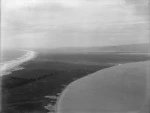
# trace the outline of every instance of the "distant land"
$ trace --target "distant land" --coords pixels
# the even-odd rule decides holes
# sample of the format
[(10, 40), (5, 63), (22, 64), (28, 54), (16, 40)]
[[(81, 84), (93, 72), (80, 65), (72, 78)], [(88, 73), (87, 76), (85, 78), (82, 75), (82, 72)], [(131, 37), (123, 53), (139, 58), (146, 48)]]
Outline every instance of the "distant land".
[(51, 49), (52, 52), (62, 52), (60, 53), (67, 52), (72, 52), (70, 53), (75, 52), (93, 52), (91, 53), (96, 52), (118, 52), (127, 53), (125, 52), (130, 53), (150, 53), (150, 43), (144, 43), (140, 44), (134, 44), (124, 45), (110, 46), (94, 47), (66, 47), (54, 49)]

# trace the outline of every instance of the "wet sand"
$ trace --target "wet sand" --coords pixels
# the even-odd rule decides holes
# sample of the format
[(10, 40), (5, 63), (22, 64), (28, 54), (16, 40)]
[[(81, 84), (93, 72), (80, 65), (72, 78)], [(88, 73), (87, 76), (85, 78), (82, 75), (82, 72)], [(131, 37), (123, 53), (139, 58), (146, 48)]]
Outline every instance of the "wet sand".
[(150, 96), (150, 88), (148, 87), (150, 83), (150, 77), (149, 73), (150, 63), (149, 61), (145, 62), (142, 62), (126, 64), (120, 65), (106, 69), (100, 70), (95, 73), (80, 79), (68, 85), (61, 95), (57, 103), (57, 113), (148, 113), (150, 112), (149, 108), (150, 104), (149, 100)]

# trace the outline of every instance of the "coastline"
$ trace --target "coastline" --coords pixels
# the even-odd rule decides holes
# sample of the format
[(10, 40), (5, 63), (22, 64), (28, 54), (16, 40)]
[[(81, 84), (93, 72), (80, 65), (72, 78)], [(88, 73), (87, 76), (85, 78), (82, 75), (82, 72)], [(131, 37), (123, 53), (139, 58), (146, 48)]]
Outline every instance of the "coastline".
[(24, 69), (21, 67), (17, 67), (20, 65), (30, 60), (31, 60), (36, 57), (36, 52), (34, 51), (26, 50), (22, 50), (27, 52), (22, 56), (16, 59), (11, 61), (7, 61), (3, 63), (0, 64), (0, 76), (7, 75), (11, 73), (13, 71)]
[[(73, 81), (65, 87), (57, 98), (56, 105), (55, 103), (54, 109), (55, 107), (54, 113), (61, 113), (60, 106), (62, 100), (65, 95), (66, 92), (69, 91), (69, 87), (73, 84), (77, 83), (76, 82), (85, 78), (89, 78), (87, 77), (90, 76), (100, 71), (101, 71), (114, 67), (116, 67), (117, 65), (113, 65), (115, 66), (111, 66), (107, 68), (101, 69), (93, 73), (87, 75), (77, 80)], [(48, 109), (49, 104), (46, 106)], [(124, 65), (122, 64), (118, 64), (119, 67), (119, 65)], [(51, 107), (51, 104), (50, 105)], [(49, 113), (49, 112), (48, 111), (48, 113)]]
[[(56, 111), (55, 107), (57, 106), (57, 100), (59, 100), (60, 95), (66, 88), (69, 84), (85, 76), (87, 76), (100, 70), (106, 68), (111, 67), (115, 65), (122, 65), (122, 64), (122, 60), (124, 61), (124, 57), (120, 60), (117, 59), (118, 62), (112, 61), (114, 59), (111, 59), (107, 64), (107, 62), (103, 62), (98, 60), (99, 59), (103, 58), (105, 60), (104, 61), (108, 58), (105, 57), (101, 57), (97, 56), (97, 61), (101, 64), (100, 65), (92, 64), (91, 65), (91, 60), (87, 59), (90, 55), (89, 56), (88, 54), (86, 58), (89, 63), (85, 64), (85, 63), (82, 64), (78, 63), (62, 62), (61, 63), (59, 59), (51, 61), (53, 58), (57, 58), (60, 56), (58, 55), (52, 54), (50, 53), (47, 55), (38, 52), (38, 56), (35, 60), (30, 62), (23, 66), (24, 69), (22, 70), (15, 71), (8, 76), (4, 76), (3, 79), (3, 90), (4, 99), (3, 102), (4, 102), (3, 107), (3, 111), (10, 112), (16, 112), (25, 113), (23, 112), (31, 113), (38, 112), (43, 113), (54, 112)], [(141, 56), (134, 60), (133, 56), (128, 58), (128, 60), (124, 62), (123, 62), (124, 63), (142, 60), (147, 60), (147, 57), (141, 57)], [(68, 60), (72, 61), (74, 59), (68, 59), (71, 57), (68, 55), (66, 55)], [(83, 55), (79, 55), (81, 59), (82, 60)], [(61, 55), (61, 59), (65, 57)], [(93, 60), (96, 57), (92, 57)], [(20, 66), (16, 68), (14, 69), (20, 68)], [(112, 56), (108, 57), (109, 59), (110, 57), (112, 58)], [(113, 56), (116, 60), (116, 55), (115, 57)], [(121, 59), (119, 56), (118, 57)], [(17, 58), (20, 59), (22, 58)]]
[[(57, 103), (56, 106), (56, 113), (64, 113), (63, 110), (63, 106), (61, 105), (64, 105), (66, 100), (66, 104), (69, 105), (71, 104), (74, 105), (74, 106), (78, 104), (77, 103), (75, 104), (76, 103), (73, 104), (73, 98), (75, 102), (75, 97), (78, 101), (79, 100), (76, 95), (78, 95), (79, 91), (81, 94), (81, 95), (85, 95), (82, 97), (87, 99), (83, 99), (83, 101), (84, 101), (88, 100), (90, 102), (88, 97), (86, 98), (86, 96), (84, 92), (85, 91), (86, 93), (86, 89), (88, 93), (88, 88), (87, 90), (86, 87), (85, 88), (86, 85), (90, 86), (87, 83), (91, 81), (89, 80), (99, 81), (97, 80), (99, 79), (95, 80), (94, 79), (94, 75), (96, 79), (97, 78), (98, 78), (98, 72), (99, 73), (104, 74), (104, 72), (107, 73), (107, 70), (112, 70), (118, 68), (118, 69), (124, 67), (122, 68), (127, 68), (127, 66), (129, 66), (128, 69), (129, 67), (134, 68), (134, 67), (139, 68), (141, 64), (143, 66), (147, 65), (146, 64), (144, 60), (144, 63), (143, 61), (141, 63), (141, 61), (139, 62), (127, 63), (120, 66), (111, 66), (113, 67), (103, 69), (88, 75), (78, 80), (76, 80), (71, 83), (63, 90), (56, 103)], [(127, 113), (138, 113), (135, 111), (127, 111), (129, 112), (124, 112)], [(82, 101), (78, 102), (81, 103), (78, 105), (83, 105), (83, 109), (85, 107), (82, 102)], [(68, 96), (65, 95), (70, 95), (70, 97), (72, 93), (73, 95), (75, 92), (76, 94), (69, 98)], [(68, 107), (64, 108), (66, 110), (71, 110), (71, 108), (66, 108)], [(70, 101), (70, 104), (68, 104), (69, 102), (67, 104), (67, 101)], [(148, 103), (146, 102), (147, 107), (149, 105), (147, 105)], [(149, 62), (150, 65), (150, 62), (149, 61), (145, 61), (147, 62)], [(75, 113), (70, 111), (68, 111), (72, 113)], [(149, 97), (149, 93), (148, 91), (148, 95)], [(135, 65), (138, 64), (137, 66)], [(83, 85), (82, 83), (83, 83), (84, 83)], [(85, 85), (85, 84), (85, 83), (87, 84)], [(105, 84), (107, 84), (106, 82)], [(148, 88), (147, 90), (149, 90)], [(90, 94), (86, 94), (88, 95)], [(147, 96), (146, 98), (148, 98)], [(80, 107), (79, 109), (81, 109)], [(119, 113), (118, 111), (117, 113)]]
[(26, 111), (27, 113), (38, 112), (43, 113), (47, 113), (48, 111), (52, 111), (51, 107), (48, 106), (48, 110), (46, 106), (49, 104), (50, 105), (55, 106), (55, 101), (56, 96), (59, 97), (59, 94), (68, 84), (77, 79), (104, 68), (106, 68), (111, 66), (110, 64), (96, 65), (77, 64), (52, 61), (42, 61), (42, 62), (38, 59), (44, 59), (39, 56), (38, 54), (38, 58), (23, 66), (25, 68), (22, 70), (20, 70), (12, 72), (9, 76), (3, 76), (3, 89), (6, 89), (2, 91), (3, 95), (3, 110), (4, 112), (13, 111), (23, 113)]

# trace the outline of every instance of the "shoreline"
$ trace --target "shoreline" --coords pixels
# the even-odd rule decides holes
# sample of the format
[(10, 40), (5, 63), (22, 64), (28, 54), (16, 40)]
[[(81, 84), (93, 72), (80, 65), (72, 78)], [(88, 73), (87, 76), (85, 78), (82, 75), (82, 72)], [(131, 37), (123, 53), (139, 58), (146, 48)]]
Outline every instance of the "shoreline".
[[(63, 98), (64, 92), (66, 92), (67, 89), (68, 91), (68, 87), (72, 84), (81, 79), (83, 79), (87, 77), (87, 79), (89, 75), (90, 76), (100, 71), (106, 70), (109, 69), (120, 66), (129, 65), (134, 63), (138, 63), (150, 61), (148, 60), (146, 61), (142, 61), (132, 62), (124, 63), (120, 63), (116, 65), (113, 65), (109, 67), (95, 71), (94, 73), (90, 73), (85, 76), (82, 77), (78, 79), (73, 81), (67, 85), (65, 85), (65, 86), (59, 94), (60, 95), (55, 95), (56, 101), (54, 106), (51, 105), (51, 103), (49, 103), (45, 106), (44, 106), (46, 109), (51, 111), (52, 109), (54, 113), (60, 113), (58, 109), (58, 104), (61, 98), (62, 96)], [(45, 96), (45, 98), (50, 99), (51, 99), (51, 96)], [(51, 112), (46, 112), (49, 113)]]
[[(93, 74), (103, 70), (111, 68), (116, 66), (125, 65), (122, 63), (123, 64), (119, 63), (121, 64), (113, 65), (111, 66), (106, 68), (100, 69), (94, 72), (95, 73), (90, 73), (78, 79), (73, 81), (67, 85), (65, 85), (65, 86), (59, 94), (60, 95), (55, 95), (56, 101), (54, 106), (51, 105), (51, 103), (48, 103), (45, 107), (44, 105), (45, 109), (52, 111), (51, 110), (55, 113), (59, 113), (57, 109), (58, 107), (57, 108), (58, 104), (58, 103), (60, 99), (64, 94), (64, 91), (65, 93), (67, 89), (68, 91), (67, 87), (71, 85), (73, 83), (88, 76), (93, 75)], [(45, 98), (50, 99), (51, 99), (51, 96), (45, 96)], [(124, 63), (127, 64), (129, 63)], [(51, 112), (46, 112), (49, 113)], [(134, 61), (133, 63), (135, 63)]]
[[(114, 65), (112, 66), (111, 66), (107, 68), (101, 69), (93, 73), (88, 74), (85, 76), (74, 81), (73, 81), (66, 86), (61, 92), (56, 101), (56, 103), (54, 107), (55, 107), (55, 112), (53, 113), (61, 113), (59, 109), (59, 107), (58, 106), (60, 105), (58, 105), (60, 100), (61, 100), (61, 98), (66, 94), (64, 93), (68, 91), (68, 87), (72, 84), (81, 79), (83, 79), (91, 75), (93, 75), (93, 74), (103, 70), (111, 68), (116, 66), (118, 65)], [(124, 65), (122, 64), (117, 64), (120, 65)], [(45, 106), (48, 107), (48, 106), (49, 105)], [(49, 112), (48, 111), (48, 113), (49, 113)]]
[[(101, 70), (99, 70), (93, 73), (89, 74), (88, 75), (81, 78), (72, 82), (66, 86), (60, 94), (57, 100), (55, 108), (56, 108), (56, 109), (55, 113), (64, 113), (60, 110), (60, 106), (62, 102), (63, 98), (65, 98), (64, 94), (65, 96), (66, 94), (70, 89), (71, 91), (71, 86), (72, 88), (73, 84), (75, 85), (76, 84), (77, 86), (76, 82), (82, 81), (84, 79), (87, 83), (88, 81), (85, 80), (91, 79), (91, 77), (95, 77), (92, 75), (95, 75), (96, 72), (96, 74), (100, 72), (101, 73), (103, 72), (101, 71), (106, 71), (108, 69), (110, 70), (115, 68), (119, 66), (120, 67), (120, 66), (119, 65), (122, 65), (122, 66), (121, 67), (124, 67), (125, 64), (126, 67), (126, 65), (130, 65), (138, 63), (140, 64), (144, 63), (143, 64), (146, 62), (150, 62), (149, 60), (147, 61), (140, 61), (136, 62), (128, 63), (123, 64), (123, 66), (122, 64), (116, 65), (117, 66), (112, 66), (108, 68), (105, 68)], [(135, 111), (129, 111), (129, 113), (138, 113)]]
[[(36, 58), (35, 61), (23, 66), (25, 68), (22, 70), (14, 71), (14, 72), (9, 75), (11, 76), (4, 76), (3, 83), (3, 88), (8, 89), (9, 93), (4, 91), (3, 93), (4, 97), (4, 102), (6, 102), (3, 106), (4, 111), (11, 110), (11, 107), (15, 112), (15, 108), (22, 113), (24, 113), (23, 111), (29, 110), (27, 112), (34, 110), (36, 111), (37, 109), (42, 113), (47, 113), (52, 110), (55, 105), (55, 101), (56, 96), (59, 97), (59, 93), (70, 83), (78, 78), (82, 77), (99, 70), (105, 68), (110, 67), (110, 64), (106, 65), (107, 64), (100, 66), (94, 65), (76, 64), (57, 62), (46, 62), (46, 65), (45, 62), (42, 63), (39, 61), (36, 62)], [(37, 75), (33, 77), (29, 75)], [(11, 100), (9, 101), (11, 102), (7, 102), (7, 99)], [(48, 105), (53, 105), (50, 107), (51, 106), (46, 107)], [(15, 78), (13, 78), (13, 75), (15, 75)], [(39, 70), (39, 65), (40, 67), (41, 70)], [(18, 104), (16, 103), (20, 103), (20, 105)], [(31, 107), (27, 107), (30, 105)], [(33, 105), (34, 107), (33, 109), (32, 107)], [(67, 70), (69, 69), (70, 71)], [(40, 93), (38, 92), (41, 91)]]
[(24, 68), (18, 66), (20, 65), (30, 60), (31, 60), (36, 57), (36, 52), (34, 51), (26, 50), (22, 50), (27, 52), (22, 56), (18, 58), (17, 58), (14, 60), (4, 62), (0, 64), (0, 76), (1, 76), (7, 75), (14, 71), (23, 69)]
[[(42, 54), (38, 53), (37, 59), (34, 60), (34, 61), (23, 66), (25, 68), (22, 70), (18, 69), (20, 70), (14, 72), (9, 75), (11, 76), (4, 76), (4, 82), (5, 84), (2, 86), (10, 91), (10, 93), (4, 92), (6, 99), (6, 103), (4, 106), (4, 110), (17, 111), (24, 113), (24, 111), (27, 111), (27, 113), (31, 111), (37, 111), (43, 113), (47, 113), (52, 111), (52, 110), (56, 111), (55, 108), (57, 105), (57, 99), (58, 101), (61, 93), (65, 90), (68, 85), (75, 81), (76, 81), (81, 78), (89, 75), (105, 68), (111, 67), (114, 65), (112, 64), (121, 65), (125, 62), (119, 61), (114, 63), (110, 61), (112, 63), (106, 63), (99, 61), (102, 65), (97, 65), (80, 64), (78, 63), (76, 64), (68, 62), (62, 62), (52, 61), (52, 55), (49, 53), (48, 55), (42, 56)], [(138, 60), (132, 60), (132, 56), (126, 63), (131, 61), (134, 62)], [(7, 99), (11, 99), (9, 103), (7, 103)], [(14, 103), (21, 103), (20, 105)], [(13, 75), (16, 75), (14, 79)], [(26, 58), (28, 55), (27, 56), (24, 55)], [(91, 64), (90, 61), (88, 62)], [(69, 55), (68, 58), (70, 57)], [(17, 58), (20, 59), (22, 58)], [(29, 76), (32, 75), (34, 76)], [(36, 103), (31, 103), (34, 102)]]

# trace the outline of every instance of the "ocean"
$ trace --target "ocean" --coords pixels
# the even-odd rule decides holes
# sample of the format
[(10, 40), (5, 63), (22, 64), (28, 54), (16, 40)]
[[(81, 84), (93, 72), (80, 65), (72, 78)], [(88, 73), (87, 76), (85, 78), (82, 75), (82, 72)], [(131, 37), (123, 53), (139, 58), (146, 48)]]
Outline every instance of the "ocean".
[(18, 58), (25, 54), (26, 52), (22, 50), (4, 50), (2, 51), (1, 52), (1, 57), (0, 61), (3, 62), (5, 62), (17, 59)]
[(20, 69), (23, 69), (18, 67), (18, 66), (27, 61), (30, 60), (35, 57), (35, 53), (34, 51), (24, 50), (3, 50), (2, 52), (1, 50), (0, 63), (0, 76), (8, 74), (12, 72), (13, 71)]

